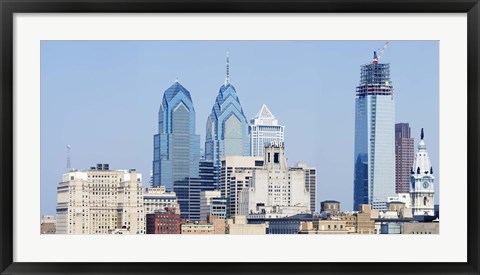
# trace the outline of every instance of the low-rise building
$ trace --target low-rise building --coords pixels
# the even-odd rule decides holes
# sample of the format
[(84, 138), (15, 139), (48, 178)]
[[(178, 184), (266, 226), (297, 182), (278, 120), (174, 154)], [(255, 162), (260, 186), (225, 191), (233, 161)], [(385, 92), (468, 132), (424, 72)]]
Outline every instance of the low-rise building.
[(261, 235), (266, 234), (267, 225), (265, 223), (253, 224), (248, 224), (247, 221), (247, 217), (238, 215), (233, 218), (227, 220), (227, 232), (228, 234), (237, 235)]
[(178, 202), (175, 192), (167, 192), (165, 186), (161, 186), (159, 187), (151, 187), (146, 189), (143, 195), (143, 199), (145, 211), (145, 214), (153, 214), (159, 211), (161, 212), (165, 211), (165, 208), (175, 208), (178, 213), (180, 209)]
[(437, 222), (410, 222), (406, 223), (403, 223), (401, 227), (401, 233), (404, 234), (439, 234), (439, 223)]
[(54, 216), (53, 216), (46, 215), (42, 217), (40, 226), (41, 232), (41, 234), (55, 234), (56, 232), (56, 221)]
[(376, 234), (377, 232), (375, 229), (375, 221), (374, 219), (378, 218), (378, 210), (376, 210), (372, 209), (370, 205), (366, 204), (359, 205), (360, 211), (356, 214), (357, 218), (356, 231), (357, 234)]
[(346, 221), (338, 220), (315, 220), (311, 222), (302, 222), (301, 229), (298, 233), (301, 234), (346, 234), (355, 233), (355, 227), (347, 227)]
[(209, 216), (208, 221), (199, 221), (189, 222), (181, 225), (181, 234), (226, 234), (226, 220), (217, 216)]
[(178, 210), (179, 209), (171, 208), (166, 207), (163, 211), (158, 211), (153, 214), (146, 214), (146, 234), (181, 234), (181, 225), (183, 221), (180, 218), (180, 214)]

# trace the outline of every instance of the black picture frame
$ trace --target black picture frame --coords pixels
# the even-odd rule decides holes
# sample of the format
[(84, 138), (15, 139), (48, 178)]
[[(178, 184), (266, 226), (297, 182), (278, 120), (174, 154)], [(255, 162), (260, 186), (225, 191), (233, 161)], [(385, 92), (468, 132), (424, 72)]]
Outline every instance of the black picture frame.
[[(0, 184), (0, 274), (7, 274), (125, 274), (262, 274), (389, 274), (479, 274), (479, 231), (478, 225), (480, 214), (478, 201), (480, 197), (478, 172), (479, 168), (479, 105), (479, 50), (479, 23), (480, 5), (478, 0), (303, 0), (151, 0), (72, 0), (0, 0), (1, 28), (1, 76), (1, 107), (0, 111), (1, 131), (0, 154), (1, 158), (0, 173), (2, 180)], [(13, 262), (14, 249), (13, 244), (13, 162), (14, 158), (13, 147), (15, 140), (13, 133), (13, 13), (48, 13), (127, 13), (131, 12), (166, 13), (176, 12), (193, 13), (261, 13), (341, 13), (467, 13), (468, 37), (468, 122), (468, 191), (467, 195), (468, 213), (467, 230), (468, 242), (467, 263), (462, 263), (288, 263), (55, 263), (27, 263)]]

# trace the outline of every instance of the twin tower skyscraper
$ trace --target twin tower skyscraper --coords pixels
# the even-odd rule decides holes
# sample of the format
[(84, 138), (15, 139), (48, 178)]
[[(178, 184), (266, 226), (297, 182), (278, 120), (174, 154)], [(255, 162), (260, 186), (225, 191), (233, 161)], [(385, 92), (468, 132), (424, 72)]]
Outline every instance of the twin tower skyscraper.
[[(203, 185), (211, 183), (211, 188), (217, 188), (219, 180), (220, 161), (223, 156), (246, 156), (250, 155), (249, 125), (241, 105), (234, 86), (230, 83), (229, 64), (229, 58), (227, 52), (226, 65), (226, 77), (225, 82), (221, 87), (206, 123), (205, 160), (201, 159), (200, 152), (200, 136), (195, 133), (195, 111), (190, 93), (177, 81), (165, 91), (158, 115), (158, 134), (154, 135), (154, 150), (152, 186), (165, 186), (168, 191), (175, 191), (175, 182), (200, 181), (199, 189)], [(210, 168), (211, 173), (205, 173)], [(177, 196), (181, 196), (177, 191)]]

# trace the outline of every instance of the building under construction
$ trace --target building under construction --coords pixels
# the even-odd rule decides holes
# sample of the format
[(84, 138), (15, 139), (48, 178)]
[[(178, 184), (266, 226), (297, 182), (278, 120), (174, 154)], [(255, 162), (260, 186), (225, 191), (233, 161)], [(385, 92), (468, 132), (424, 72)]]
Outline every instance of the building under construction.
[(360, 204), (371, 204), (373, 209), (381, 210), (386, 209), (387, 198), (395, 195), (395, 123), (394, 96), (392, 83), (390, 79), (390, 64), (379, 62), (381, 55), (377, 56), (376, 51), (372, 62), (361, 66), (360, 85), (356, 87), (355, 144), (354, 209), (358, 210)]

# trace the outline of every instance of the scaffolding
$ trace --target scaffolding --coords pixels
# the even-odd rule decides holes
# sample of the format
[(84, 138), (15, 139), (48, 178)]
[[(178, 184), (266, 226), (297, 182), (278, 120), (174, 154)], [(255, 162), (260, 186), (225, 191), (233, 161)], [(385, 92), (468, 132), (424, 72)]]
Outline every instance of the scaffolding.
[(390, 81), (390, 68), (389, 64), (381, 63), (372, 63), (361, 66), (361, 70), (360, 84), (356, 90), (356, 96), (375, 95), (393, 95), (393, 87)]

